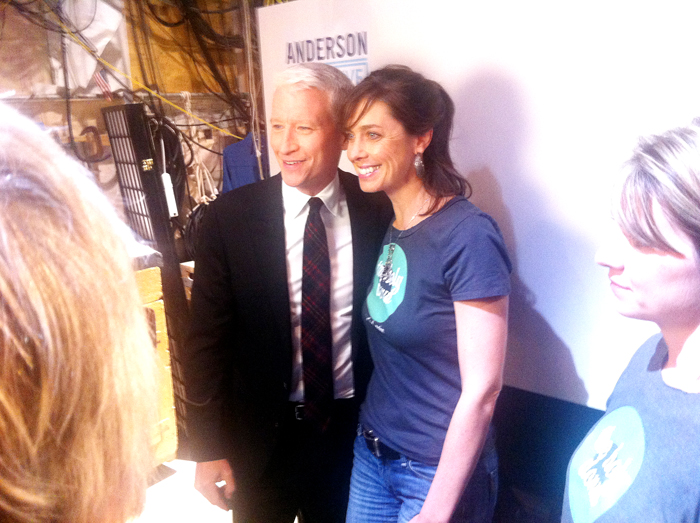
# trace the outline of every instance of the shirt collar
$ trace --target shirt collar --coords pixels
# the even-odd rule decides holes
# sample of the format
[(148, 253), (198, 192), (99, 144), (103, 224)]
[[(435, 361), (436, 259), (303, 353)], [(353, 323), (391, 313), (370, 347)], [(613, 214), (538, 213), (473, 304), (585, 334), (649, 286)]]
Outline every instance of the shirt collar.
[[(292, 217), (297, 217), (304, 211), (310, 197), (295, 188), (288, 185), (282, 179), (282, 193), (285, 215)], [(338, 217), (340, 210), (340, 186), (339, 177), (336, 175), (330, 183), (315, 196), (321, 199), (326, 207), (334, 216)]]

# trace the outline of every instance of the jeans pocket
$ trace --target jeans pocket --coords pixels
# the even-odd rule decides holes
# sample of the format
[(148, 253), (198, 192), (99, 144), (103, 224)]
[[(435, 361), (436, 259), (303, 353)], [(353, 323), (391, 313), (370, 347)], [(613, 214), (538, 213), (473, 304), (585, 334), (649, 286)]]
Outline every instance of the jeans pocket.
[(408, 468), (413, 474), (422, 479), (432, 481), (435, 475), (437, 467), (424, 464), (420, 462), (413, 460), (408, 460), (407, 463)]

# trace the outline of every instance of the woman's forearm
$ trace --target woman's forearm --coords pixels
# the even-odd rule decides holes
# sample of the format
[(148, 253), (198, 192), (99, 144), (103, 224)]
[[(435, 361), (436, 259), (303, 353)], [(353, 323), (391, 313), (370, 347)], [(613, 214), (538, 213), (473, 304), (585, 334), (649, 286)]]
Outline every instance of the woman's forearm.
[(450, 423), (436, 473), (421, 512), (414, 522), (448, 522), (477, 464), (486, 438), (498, 391), (496, 391), (477, 399), (467, 397), (463, 394), (457, 404)]
[(458, 352), (462, 390), (448, 428), (437, 470), (420, 514), (414, 519), (414, 523), (425, 522), (448, 522), (478, 461), (502, 384), (502, 373), (507, 335), (508, 298), (504, 296), (484, 300), (455, 302)]

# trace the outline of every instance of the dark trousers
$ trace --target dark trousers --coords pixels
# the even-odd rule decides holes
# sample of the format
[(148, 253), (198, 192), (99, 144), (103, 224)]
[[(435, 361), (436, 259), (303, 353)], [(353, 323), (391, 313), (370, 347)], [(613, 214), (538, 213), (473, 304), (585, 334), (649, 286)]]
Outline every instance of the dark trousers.
[(358, 406), (354, 400), (334, 400), (334, 409), (328, 429), (322, 434), (306, 421), (296, 419), (294, 408), (291, 403), (282, 425), (279, 442), (265, 471), (259, 479), (250, 485), (237, 485), (232, 501), (234, 523), (292, 523), (298, 514), (302, 523), (341, 523), (345, 521), (353, 456), (353, 442), (356, 434)]

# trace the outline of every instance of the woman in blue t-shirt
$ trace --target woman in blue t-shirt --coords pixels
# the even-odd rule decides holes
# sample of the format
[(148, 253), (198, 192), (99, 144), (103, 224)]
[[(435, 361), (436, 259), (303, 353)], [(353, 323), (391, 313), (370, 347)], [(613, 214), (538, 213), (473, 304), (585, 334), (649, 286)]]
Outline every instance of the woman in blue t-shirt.
[(413, 522), (432, 521), (491, 522), (495, 502), (498, 466), (489, 425), (501, 384), (506, 340), (510, 263), (502, 238), (495, 221), (464, 198), (469, 187), (452, 164), (448, 148), (455, 105), (442, 87), (405, 67), (393, 65), (369, 74), (351, 93), (344, 116), (348, 131), (348, 156), (356, 168), (362, 189), (367, 192), (384, 191), (392, 201), (396, 220), (388, 229), (363, 312), (375, 368), (361, 411), (347, 518), (348, 522)]
[(661, 331), (640, 347), (621, 376), (608, 401), (606, 413), (577, 448), (569, 464), (562, 517), (562, 522), (700, 522), (700, 297), (700, 121), (686, 128), (680, 128), (641, 141), (628, 164), (614, 210), (616, 225), (615, 235), (598, 251), (596, 262), (608, 268), (611, 288), (619, 311), (623, 316), (655, 322)]

